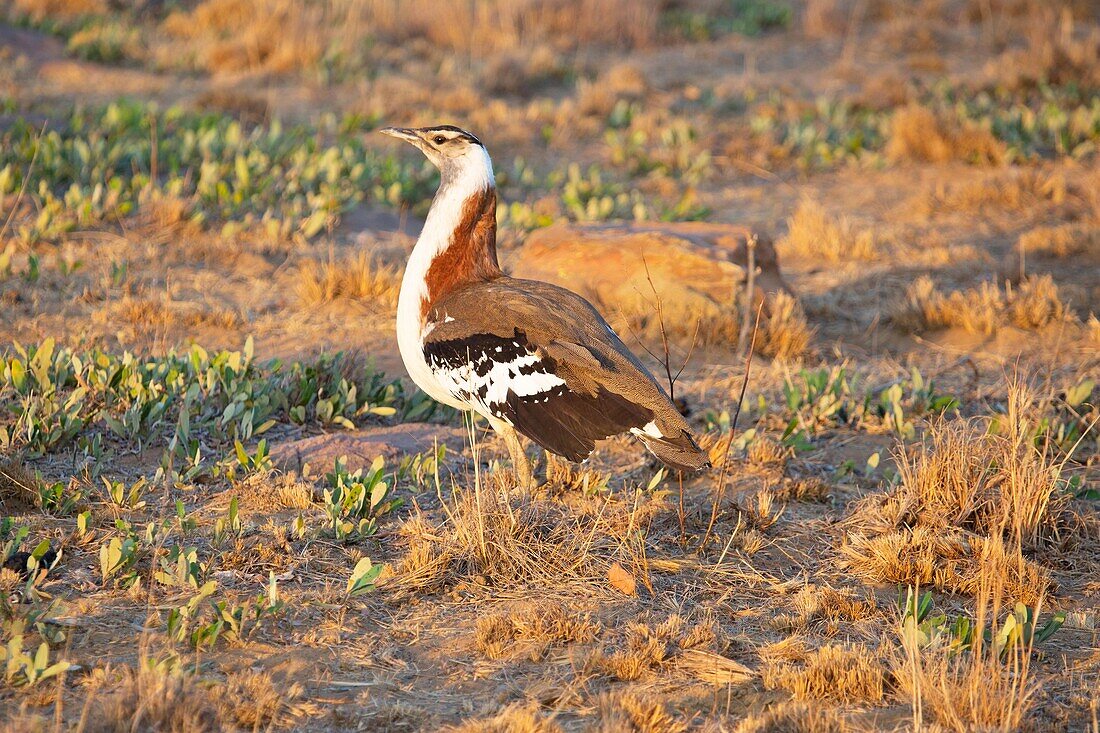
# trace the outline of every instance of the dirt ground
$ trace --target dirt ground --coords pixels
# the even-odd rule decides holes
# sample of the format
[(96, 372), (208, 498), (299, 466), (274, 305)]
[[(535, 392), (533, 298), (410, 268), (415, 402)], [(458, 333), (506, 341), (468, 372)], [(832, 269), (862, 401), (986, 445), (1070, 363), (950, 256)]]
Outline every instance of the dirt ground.
[[(0, 730), (734, 731), (1017, 730), (1100, 731), (1100, 484), (1097, 417), (1100, 410), (1100, 11), (1090, 2), (1041, 3), (1022, 0), (773, 0), (598, 2), (359, 3), (220, 0), (135, 3), (17, 0), (5, 5), (0, 33), (0, 372), (0, 545), (4, 551)], [(380, 126), (453, 123), (477, 133), (494, 158), (500, 189), (500, 252), (505, 271), (524, 262), (524, 243), (546, 225), (642, 219), (676, 233), (682, 219), (753, 228), (773, 241), (792, 299), (770, 293), (754, 356), (746, 359), (743, 297), (665, 303), (676, 392), (717, 466), (701, 476), (669, 476), (629, 438), (607, 440), (583, 467), (538, 459), (546, 482), (531, 494), (514, 488), (504, 445), (483, 425), (429, 405), (407, 382), (394, 339), (395, 288), (434, 189), (417, 153), (371, 131)], [(626, 342), (663, 378), (661, 325), (653, 307), (600, 302)], [(227, 187), (203, 189), (201, 166), (182, 163), (208, 123)], [(389, 491), (352, 512), (334, 494), (362, 489), (358, 467)], [(97, 381), (134, 353), (153, 376)], [(26, 561), (44, 539), (59, 556), (47, 573)], [(933, 610), (906, 621), (905, 591), (929, 597)], [(103, 110), (122, 99), (134, 116), (133, 135)], [(564, 281), (607, 263), (579, 257)], [(314, 365), (327, 388), (303, 387)], [(1059, 613), (1060, 629), (1028, 637)], [(978, 629), (960, 637), (956, 617)]]

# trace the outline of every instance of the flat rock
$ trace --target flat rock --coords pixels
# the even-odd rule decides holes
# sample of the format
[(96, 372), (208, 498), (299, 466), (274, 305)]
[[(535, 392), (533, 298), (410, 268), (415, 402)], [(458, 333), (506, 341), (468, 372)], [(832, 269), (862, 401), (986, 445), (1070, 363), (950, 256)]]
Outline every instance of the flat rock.
[(448, 451), (462, 451), (466, 432), (462, 428), (425, 423), (407, 423), (398, 425), (371, 427), (350, 431), (330, 433), (279, 443), (272, 447), (271, 454), (274, 465), (284, 470), (300, 471), (308, 463), (315, 474), (330, 471), (341, 456), (347, 456), (347, 468), (353, 471), (361, 467), (369, 467), (376, 457), (381, 456), (389, 462), (417, 453), (434, 450), (436, 445), (446, 445)]
[(734, 306), (746, 282), (748, 242), (754, 238), (753, 255), (757, 273), (754, 279), (754, 299), (765, 298), (770, 293), (790, 290), (781, 274), (772, 238), (752, 227), (691, 222), (687, 223), (625, 223), (590, 225), (558, 224), (533, 232), (511, 259), (511, 274), (516, 277), (549, 281), (573, 290), (608, 311), (638, 312), (653, 309), (655, 289), (665, 308), (693, 312), (709, 312)]

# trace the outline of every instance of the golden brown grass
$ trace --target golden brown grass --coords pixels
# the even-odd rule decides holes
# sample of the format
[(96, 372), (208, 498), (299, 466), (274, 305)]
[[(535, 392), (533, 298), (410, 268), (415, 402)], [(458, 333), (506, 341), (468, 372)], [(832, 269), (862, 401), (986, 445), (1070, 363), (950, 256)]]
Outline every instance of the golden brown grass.
[(990, 428), (960, 420), (931, 423), (923, 440), (912, 449), (899, 448), (895, 455), (900, 480), (898, 488), (887, 494), (869, 497), (858, 504), (847, 521), (850, 533), (841, 551), (845, 568), (866, 581), (920, 585), (974, 594), (983, 578), (991, 575), (1010, 598), (1034, 602), (1050, 584), (1049, 571), (1024, 556), (1024, 552), (1054, 542), (1069, 542), (1079, 526), (1062, 485), (1062, 463), (1036, 448), (1031, 437), (1044, 405), (1033, 390), (1018, 381), (1009, 385), (1006, 414), (998, 415)]
[(540, 660), (551, 645), (566, 643), (591, 643), (602, 630), (601, 624), (589, 614), (571, 611), (560, 604), (551, 604), (542, 607), (480, 617), (476, 623), (475, 640), (479, 651), (491, 660), (508, 656), (521, 656)]
[(797, 700), (820, 699), (850, 702), (860, 701), (877, 702), (883, 698), (886, 678), (885, 672), (875, 653), (862, 646), (827, 645), (808, 654), (801, 664), (779, 662), (766, 664), (762, 672), (763, 682), (767, 689), (783, 689), (792, 693)]
[(191, 676), (178, 672), (171, 672), (142, 663), (137, 670), (123, 667), (116, 682), (108, 682), (109, 673), (96, 683), (98, 692), (89, 696), (90, 706), (86, 711), (81, 728), (89, 733), (127, 733), (134, 730), (160, 730), (176, 733), (214, 733), (225, 729), (227, 723), (223, 719), (216, 696)]
[[(1004, 659), (993, 645), (985, 640), (980, 630), (1001, 623), (999, 599), (1005, 594), (998, 584), (999, 576), (982, 574), (976, 596), (975, 632), (970, 650), (962, 653), (950, 648), (947, 638), (936, 639), (922, 645), (912, 625), (899, 624), (900, 648), (895, 651), (891, 665), (899, 695), (909, 700), (913, 710), (914, 727), (920, 730), (927, 716), (944, 729), (960, 733), (975, 731), (1013, 731), (1022, 729), (1040, 688), (1031, 671), (1031, 644), (1026, 641), (1009, 648)], [(1034, 601), (1036, 616), (1042, 609), (1041, 598)]]
[(931, 163), (942, 163), (956, 160), (965, 162), (995, 165), (1003, 164), (1007, 157), (1007, 147), (987, 130), (971, 125), (957, 129), (939, 117), (931, 110), (921, 105), (912, 104), (896, 111), (891, 121), (890, 134), (885, 147), (886, 156), (896, 161), (911, 161)]
[(874, 259), (877, 254), (877, 247), (873, 233), (868, 230), (859, 230), (845, 217), (835, 218), (830, 216), (818, 202), (804, 197), (788, 222), (788, 233), (786, 238), (780, 241), (780, 245), (790, 254), (833, 262)]
[(804, 355), (808, 350), (813, 334), (801, 305), (795, 297), (783, 291), (779, 291), (773, 294), (768, 304), (769, 313), (767, 319), (763, 321), (758, 340), (759, 351), (764, 355), (779, 360), (795, 359)]
[(1017, 244), (1018, 250), (1026, 256), (1038, 255), (1059, 258), (1082, 255), (1087, 255), (1093, 258), (1100, 258), (1100, 227), (1077, 222), (1048, 226), (1038, 226), (1021, 234)]
[(330, 302), (342, 298), (369, 301), (387, 308), (395, 307), (400, 286), (400, 275), (396, 269), (380, 265), (364, 253), (358, 253), (343, 260), (303, 264), (299, 271), (297, 290), (301, 302), (308, 305)]
[(448, 733), (560, 733), (561, 729), (552, 719), (540, 713), (537, 706), (515, 702), (493, 715), (469, 720), (459, 725), (442, 729)]
[(913, 212), (928, 217), (938, 217), (950, 212), (988, 215), (992, 216), (1005, 212), (1022, 212), (1048, 203), (1061, 204), (1066, 200), (1067, 186), (1064, 174), (1060, 171), (1006, 168), (1004, 172), (956, 183), (939, 183), (933, 191), (928, 194), (917, 197), (910, 206)]
[(844, 733), (849, 729), (834, 709), (800, 702), (792, 702), (770, 707), (762, 713), (751, 714), (742, 720), (734, 730), (734, 733)]
[(598, 730), (602, 733), (684, 733), (688, 729), (685, 723), (672, 715), (661, 701), (649, 696), (643, 697), (633, 692), (605, 692), (600, 694), (598, 701), (600, 724)]
[[(157, 50), (162, 64), (178, 64), (180, 58), (190, 58), (201, 67), (212, 72), (264, 71), (277, 73), (314, 70), (330, 57), (356, 62), (371, 44), (398, 46), (426, 42), (436, 49), (478, 57), (539, 47), (546, 49), (595, 43), (627, 48), (652, 44), (658, 36), (658, 3), (653, 0), (572, 0), (550, 3), (533, 0), (487, 0), (456, 4), (441, 13), (438, 4), (429, 0), (329, 0), (307, 3), (288, 0), (204, 0), (193, 6), (174, 11), (160, 24), (160, 33), (175, 42)], [(598, 13), (600, 23), (587, 21)]]
[(935, 330), (945, 328), (960, 327), (971, 333), (988, 335), (1007, 325), (1025, 329), (1040, 329), (1050, 324), (1066, 320), (1071, 311), (1061, 298), (1058, 286), (1050, 275), (1028, 277), (1015, 287), (1008, 283), (1003, 290), (993, 282), (984, 282), (974, 288), (954, 291), (944, 294), (928, 276), (921, 276), (908, 287), (904, 304), (891, 316), (895, 323), (912, 331)]

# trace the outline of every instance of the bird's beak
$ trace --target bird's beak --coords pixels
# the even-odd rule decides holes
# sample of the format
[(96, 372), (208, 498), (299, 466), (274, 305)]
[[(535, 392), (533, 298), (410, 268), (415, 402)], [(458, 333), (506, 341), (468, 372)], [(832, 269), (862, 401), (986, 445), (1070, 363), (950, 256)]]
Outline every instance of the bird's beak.
[(386, 135), (400, 139), (413, 144), (417, 144), (420, 139), (415, 130), (409, 128), (387, 127), (380, 130), (379, 132)]

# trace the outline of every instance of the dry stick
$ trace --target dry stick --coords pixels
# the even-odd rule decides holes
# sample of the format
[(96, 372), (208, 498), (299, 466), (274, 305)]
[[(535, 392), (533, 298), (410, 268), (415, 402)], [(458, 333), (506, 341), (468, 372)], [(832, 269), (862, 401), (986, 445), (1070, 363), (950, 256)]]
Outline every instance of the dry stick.
[(657, 292), (650, 273), (646, 259), (643, 254), (642, 259), (648, 282), (653, 292), (656, 299), (656, 305), (664, 355), (662, 361), (669, 384), (669, 399), (675, 401), (675, 380), (671, 372), (669, 345), (663, 317), (663, 304), (661, 298)]
[(738, 355), (744, 354), (746, 340), (748, 336), (749, 318), (755, 290), (755, 247), (757, 243), (757, 235), (753, 234), (746, 239), (746, 292), (744, 298), (742, 325), (739, 336), (737, 351)]
[(41, 129), (35, 139), (35, 145), (31, 160), (29, 164), (18, 194), (16, 200), (3, 225), (0, 229), (0, 241), (4, 238), (15, 213), (18, 209), (30, 180), (40, 148), (39, 142), (46, 129), (48, 123), (44, 123)]
[(757, 308), (749, 350), (746, 356), (746, 369), (735, 411), (728, 435), (727, 443), (722, 462), (722, 469), (718, 484), (715, 491), (710, 517), (705, 535), (700, 546), (700, 551), (706, 546), (716, 521), (719, 502), (724, 491), (728, 477), (729, 457), (733, 439), (748, 383), (758, 330), (760, 314), (763, 304), (762, 299)]

